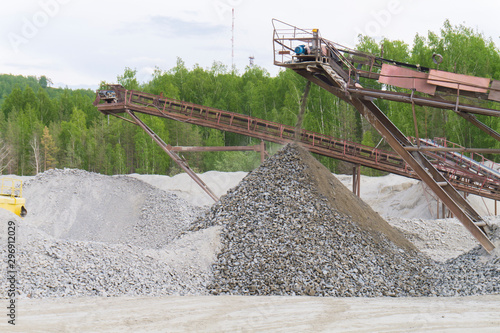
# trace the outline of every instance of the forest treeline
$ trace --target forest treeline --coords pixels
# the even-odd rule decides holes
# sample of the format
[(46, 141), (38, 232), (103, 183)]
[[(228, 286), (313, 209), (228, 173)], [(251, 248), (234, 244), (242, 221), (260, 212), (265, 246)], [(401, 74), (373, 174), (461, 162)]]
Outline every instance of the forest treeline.
[[(147, 174), (174, 174), (181, 171), (156, 144), (138, 127), (118, 119), (102, 115), (92, 104), (95, 98), (95, 91), (51, 88), (49, 78), (0, 75), (0, 174), (32, 175), (50, 168), (77, 168), (104, 174), (142, 173)], [(128, 68), (116, 80), (126, 88), (147, 92), (265, 119), (293, 126), (296, 122), (300, 100), (307, 82), (292, 71), (281, 71), (273, 78), (264, 68), (248, 66), (242, 74), (221, 63), (214, 63), (211, 68), (187, 68), (180, 58), (176, 65), (168, 70), (156, 69), (149, 82), (138, 82), (135, 70)], [(427, 36), (416, 36), (411, 46), (405, 42), (385, 39), (378, 43), (368, 36), (361, 36), (356, 49), (386, 58), (433, 68), (432, 55), (439, 52), (444, 58), (438, 69), (465, 74), (500, 79), (500, 53), (491, 39), (464, 25), (453, 26), (447, 20), (439, 33), (429, 32)], [(309, 130), (372, 146), (389, 149), (387, 145), (351, 106), (313, 84), (308, 99), (302, 127)], [(498, 142), (471, 126), (453, 112), (425, 107), (416, 107), (420, 137), (444, 137), (459, 144), (471, 147), (500, 148)], [(259, 144), (258, 140), (239, 135), (149, 116), (141, 117), (165, 142), (174, 145), (199, 146), (248, 145)], [(251, 170), (259, 164), (260, 157), (254, 152), (207, 152), (203, 153), (186, 153), (185, 157), (195, 171), (219, 170), (224, 171)], [(378, 105), (406, 135), (415, 135), (411, 105), (377, 100)], [(334, 172), (346, 171), (344, 163), (320, 156), (320, 161)], [(480, 120), (496, 130), (500, 130), (498, 118), (479, 116)], [(361, 82), (367, 86), (378, 86), (376, 82)], [(375, 174), (366, 168), (364, 173)], [(278, 146), (268, 145), (274, 151)], [(487, 156), (497, 161), (496, 156)], [(499, 108), (493, 104), (489, 107)]]

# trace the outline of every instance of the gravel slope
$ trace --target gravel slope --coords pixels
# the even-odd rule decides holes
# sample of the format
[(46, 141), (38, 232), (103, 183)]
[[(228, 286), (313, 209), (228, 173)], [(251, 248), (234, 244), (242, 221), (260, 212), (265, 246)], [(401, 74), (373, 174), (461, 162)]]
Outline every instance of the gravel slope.
[[(214, 266), (214, 279), (209, 288), (213, 294), (356, 296), (395, 296), (466, 295), (498, 293), (500, 284), (500, 272), (497, 261), (478, 248), (456, 259), (443, 264), (434, 261), (421, 253), (367, 205), (349, 191), (325, 168), (297, 145), (289, 145), (267, 160), (217, 203), (209, 212), (206, 219), (196, 224), (193, 230), (215, 225), (222, 225), (222, 249)], [(477, 265), (486, 260), (488, 264)]]

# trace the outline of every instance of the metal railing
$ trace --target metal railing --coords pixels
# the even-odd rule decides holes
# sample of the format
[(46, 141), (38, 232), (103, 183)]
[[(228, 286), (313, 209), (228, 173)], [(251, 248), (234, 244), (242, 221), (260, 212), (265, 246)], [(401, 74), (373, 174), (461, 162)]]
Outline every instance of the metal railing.
[(0, 187), (0, 195), (8, 196), (13, 197), (22, 197), (22, 181), (18, 179), (9, 178), (7, 177), (3, 177), (5, 178), (1, 178)]

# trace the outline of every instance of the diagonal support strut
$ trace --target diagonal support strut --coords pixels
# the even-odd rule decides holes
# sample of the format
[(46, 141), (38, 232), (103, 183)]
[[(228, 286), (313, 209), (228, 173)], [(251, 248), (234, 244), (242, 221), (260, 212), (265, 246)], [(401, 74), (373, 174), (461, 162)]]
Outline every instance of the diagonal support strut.
[(495, 247), (485, 234), (485, 223), (481, 217), (447, 180), (442, 174), (438, 172), (422, 153), (418, 151), (408, 152), (404, 147), (413, 147), (412, 145), (396, 127), (382, 112), (377, 106), (370, 101), (354, 98), (350, 101), (356, 108), (377, 130), (391, 146), (410, 166), (426, 184), (433, 191), (468, 230), (488, 252), (491, 252)]
[(215, 202), (219, 199), (214, 193), (196, 174), (182, 158), (173, 151), (171, 146), (166, 144), (160, 137), (143, 122), (130, 110), (126, 108), (126, 113), (130, 115), (136, 124), (140, 126), (170, 157), (200, 186)]

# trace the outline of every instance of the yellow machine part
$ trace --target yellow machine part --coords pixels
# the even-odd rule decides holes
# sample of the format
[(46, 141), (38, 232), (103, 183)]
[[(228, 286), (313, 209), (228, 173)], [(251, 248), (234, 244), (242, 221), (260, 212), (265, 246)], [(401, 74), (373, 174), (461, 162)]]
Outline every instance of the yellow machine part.
[(0, 208), (3, 208), (8, 210), (14, 213), (19, 216), (23, 217), (25, 216), (27, 212), (25, 208), (25, 200), (26, 199), (22, 198), (0, 195)]
[(27, 212), (25, 205), (25, 200), (22, 196), (22, 181), (20, 180), (9, 178), (0, 178), (0, 208), (2, 208), (10, 211), (21, 217), (26, 216)]

